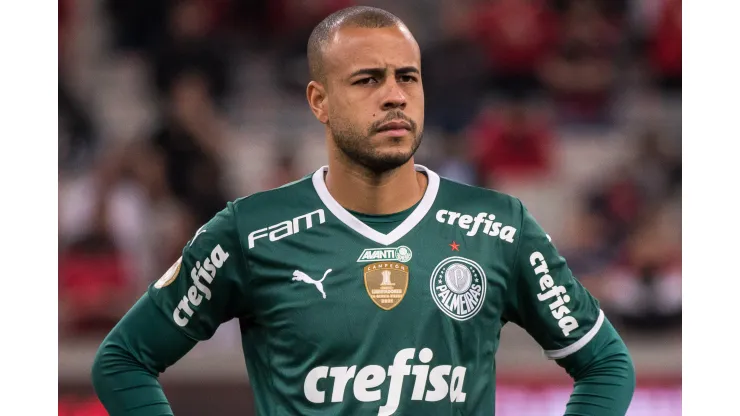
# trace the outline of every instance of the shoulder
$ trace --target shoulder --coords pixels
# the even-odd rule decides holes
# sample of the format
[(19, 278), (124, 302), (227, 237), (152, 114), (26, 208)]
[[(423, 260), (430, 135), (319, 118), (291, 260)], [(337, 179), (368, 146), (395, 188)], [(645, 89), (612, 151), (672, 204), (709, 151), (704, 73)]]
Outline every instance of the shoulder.
[(298, 180), (272, 189), (254, 193), (250, 195), (239, 198), (229, 204), (234, 216), (239, 223), (253, 219), (264, 218), (268, 219), (286, 211), (290, 211), (303, 205), (310, 200), (315, 199), (315, 193), (311, 179), (311, 176), (306, 176)]
[(298, 180), (274, 189), (259, 192), (236, 200), (230, 204), (237, 228), (245, 246), (253, 248), (256, 240), (268, 236), (273, 241), (297, 233), (299, 229), (305, 229), (327, 222), (327, 213), (313, 183), (311, 174)]
[(474, 216), (484, 213), (494, 215), (498, 220), (508, 222), (513, 225), (521, 223), (522, 217), (525, 210), (523, 203), (517, 198), (511, 195), (491, 189), (464, 184), (453, 180), (441, 177), (437, 204), (440, 208), (444, 207), (449, 211), (457, 212)]
[(314, 192), (311, 175), (307, 175), (299, 179), (276, 188), (257, 192), (237, 199), (232, 202), (235, 211), (252, 211), (271, 206), (274, 208), (274, 204), (292, 200), (302, 197)]

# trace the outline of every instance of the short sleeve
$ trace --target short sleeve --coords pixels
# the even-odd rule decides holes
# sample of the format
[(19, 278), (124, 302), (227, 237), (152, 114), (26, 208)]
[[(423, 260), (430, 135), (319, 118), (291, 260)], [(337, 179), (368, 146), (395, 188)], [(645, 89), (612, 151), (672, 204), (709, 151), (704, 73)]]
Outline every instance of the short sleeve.
[(246, 278), (247, 271), (234, 219), (233, 204), (229, 203), (226, 208), (217, 214), (208, 222), (200, 228), (182, 250), (182, 255), (161, 278), (149, 286), (148, 293), (158, 308), (163, 312), (188, 336), (197, 340), (210, 339), (221, 324), (241, 314), (243, 307), (240, 302), (241, 284)]
[(600, 308), (599, 303), (573, 275), (565, 260), (558, 252), (550, 238), (523, 205), (522, 214), (521, 236), (514, 260), (511, 292), (508, 298), (504, 317), (524, 328), (543, 348), (547, 357), (551, 359), (565, 358), (583, 348), (598, 332), (604, 320), (604, 315)]

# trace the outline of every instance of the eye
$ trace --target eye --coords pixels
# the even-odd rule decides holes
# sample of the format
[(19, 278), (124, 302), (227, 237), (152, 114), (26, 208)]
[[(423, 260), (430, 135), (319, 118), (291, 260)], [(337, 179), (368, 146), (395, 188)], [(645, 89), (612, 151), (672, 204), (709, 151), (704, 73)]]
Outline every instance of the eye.
[(400, 81), (406, 83), (416, 82), (417, 80), (417, 78), (415, 76), (411, 75), (401, 75), (399, 78)]
[(376, 79), (372, 77), (367, 77), (369, 78), (363, 78), (354, 82), (353, 85), (366, 85), (378, 83)]

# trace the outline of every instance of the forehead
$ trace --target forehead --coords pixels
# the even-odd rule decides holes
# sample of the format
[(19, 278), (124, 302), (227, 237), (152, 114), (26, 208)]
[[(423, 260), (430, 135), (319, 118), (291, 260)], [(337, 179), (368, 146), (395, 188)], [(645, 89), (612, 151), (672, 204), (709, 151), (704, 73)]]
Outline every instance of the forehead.
[(341, 76), (362, 68), (377, 68), (414, 66), (420, 68), (420, 52), (417, 42), (405, 27), (392, 26), (381, 28), (368, 28), (348, 27), (338, 30), (331, 39), (324, 51), (324, 61), (328, 73)]

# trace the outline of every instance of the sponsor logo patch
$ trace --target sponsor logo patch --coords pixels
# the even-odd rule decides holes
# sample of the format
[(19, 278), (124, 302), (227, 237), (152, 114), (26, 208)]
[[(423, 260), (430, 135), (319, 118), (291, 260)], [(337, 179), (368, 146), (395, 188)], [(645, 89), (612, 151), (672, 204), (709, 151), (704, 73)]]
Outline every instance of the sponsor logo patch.
[(398, 247), (376, 248), (370, 248), (363, 250), (357, 261), (358, 262), (395, 261), (405, 263), (411, 260), (412, 256), (412, 252), (410, 248), (406, 246), (402, 246)]

